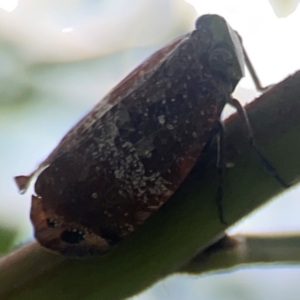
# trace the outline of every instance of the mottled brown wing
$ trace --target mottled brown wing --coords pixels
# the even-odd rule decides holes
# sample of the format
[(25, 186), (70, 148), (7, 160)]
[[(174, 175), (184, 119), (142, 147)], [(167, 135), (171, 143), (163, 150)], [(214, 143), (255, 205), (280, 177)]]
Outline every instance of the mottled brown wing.
[[(73, 240), (77, 242), (72, 244), (88, 243), (87, 234), (98, 236), (107, 243), (99, 244), (99, 250), (106, 251), (107, 245), (112, 245), (133, 231), (164, 203), (168, 200), (190, 171), (201, 152), (219, 116), (216, 100), (223, 96), (219, 92), (217, 78), (215, 83), (209, 68), (205, 68), (209, 45), (200, 46), (201, 35), (198, 40), (186, 38), (160, 63), (160, 67), (144, 82), (92, 123), (76, 145), (71, 148), (56, 148), (56, 158), (39, 176), (35, 185), (35, 190), (38, 196), (34, 201), (42, 204), (44, 223), (56, 222), (50, 229), (56, 231), (56, 236), (64, 236), (65, 231), (80, 230), (86, 238), (75, 239), (71, 233), (62, 241), (68, 248)], [(43, 230), (43, 239), (50, 239), (45, 233), (51, 234), (44, 225)], [(68, 256), (73, 250), (65, 250), (64, 245), (59, 245)], [(33, 223), (39, 213), (31, 211)], [(37, 240), (39, 237), (39, 228), (35, 227)], [(54, 217), (60, 218), (59, 227)], [(87, 246), (84, 251), (93, 252)]]

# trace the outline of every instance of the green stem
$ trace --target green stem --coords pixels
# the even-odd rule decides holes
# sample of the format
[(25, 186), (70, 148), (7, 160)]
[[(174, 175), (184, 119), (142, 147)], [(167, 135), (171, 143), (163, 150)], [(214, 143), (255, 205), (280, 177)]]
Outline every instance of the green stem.
[[(200, 251), (204, 249), (223, 233), (226, 228), (283, 191), (285, 190), (275, 179), (264, 172), (245, 138), (245, 133), (238, 117), (235, 115), (226, 120), (227, 142), (226, 157), (235, 164), (234, 168), (226, 170), (223, 180), (224, 184), (223, 210), (227, 225), (221, 224), (218, 215), (215, 200), (217, 181), (215, 164), (216, 154), (214, 145), (203, 155), (194, 170), (173, 197), (137, 231), (127, 238), (117, 247), (106, 256), (85, 260), (69, 260), (47, 252), (38, 246), (35, 242), (16, 251), (0, 260), (0, 298), (9, 300), (68, 299), (89, 299), (114, 300), (127, 298), (142, 291), (156, 282), (178, 270)], [(247, 109), (256, 139), (256, 143), (262, 152), (276, 167), (281, 177), (292, 185), (298, 182), (300, 177), (300, 135), (300, 71), (298, 73), (279, 84), (250, 104)]]
[(264, 264), (287, 264), (300, 265), (300, 235), (298, 235), (250, 236), (241, 236), (241, 235), (230, 237), (227, 236), (204, 251), (199, 254), (186, 265), (180, 269), (179, 273), (197, 274), (198, 275), (209, 272), (218, 272), (247, 265), (258, 265), (260, 266)]

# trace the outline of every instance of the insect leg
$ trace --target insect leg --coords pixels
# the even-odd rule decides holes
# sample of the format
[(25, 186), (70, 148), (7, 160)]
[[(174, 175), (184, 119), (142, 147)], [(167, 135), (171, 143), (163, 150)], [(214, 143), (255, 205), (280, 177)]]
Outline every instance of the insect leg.
[(242, 47), (245, 63), (257, 90), (261, 92), (265, 91), (271, 87), (269, 86), (266, 87), (262, 86), (262, 85), (258, 76), (251, 62), (243, 44), (242, 38), (237, 31), (235, 31), (240, 41)]
[(223, 207), (222, 203), (223, 195), (223, 180), (224, 160), (224, 152), (225, 140), (224, 129), (223, 124), (219, 121), (217, 124), (216, 129), (217, 127), (218, 132), (216, 136), (217, 140), (217, 177), (218, 181), (217, 194), (215, 199), (217, 207), (218, 213), (219, 218), (221, 223), (226, 225), (229, 224), (225, 221)]
[(223, 207), (222, 203), (223, 195), (223, 174), (225, 163), (224, 158), (224, 154), (225, 138), (224, 129), (223, 125), (221, 121), (218, 121), (213, 128), (210, 134), (210, 136), (205, 146), (204, 147), (203, 152), (206, 152), (209, 148), (214, 138), (216, 138), (217, 146), (217, 158), (216, 162), (217, 176), (217, 182), (218, 180), (217, 188), (217, 192), (215, 197), (215, 201), (220, 222), (225, 225), (229, 224), (225, 221)]
[(250, 73), (252, 79), (254, 83), (257, 90), (261, 92), (265, 91), (271, 86), (263, 87), (252, 64), (246, 51), (245, 50), (244, 46), (242, 46), (243, 50), (244, 57), (246, 65)]
[(277, 171), (270, 161), (262, 154), (255, 144), (255, 142), (252, 129), (246, 112), (243, 107), (238, 100), (237, 100), (233, 98), (228, 98), (227, 103), (234, 107), (237, 111), (240, 117), (244, 124), (244, 126), (247, 131), (247, 137), (255, 154), (258, 158), (260, 160), (261, 164), (266, 172), (277, 180), (284, 188), (288, 188), (289, 186), (279, 175)]

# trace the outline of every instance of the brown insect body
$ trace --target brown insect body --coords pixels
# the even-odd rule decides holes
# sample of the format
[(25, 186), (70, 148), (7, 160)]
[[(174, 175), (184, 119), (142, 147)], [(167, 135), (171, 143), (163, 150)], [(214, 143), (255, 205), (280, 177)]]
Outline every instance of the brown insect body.
[[(31, 220), (34, 226), (35, 236), (42, 246), (67, 256), (78, 257), (106, 252), (145, 221), (150, 215), (165, 203), (176, 190), (191, 170), (202, 151), (219, 119), (228, 98), (243, 75), (243, 65), (239, 40), (223, 18), (215, 15), (205, 15), (196, 21), (196, 30), (175, 40), (154, 54), (127, 77), (69, 132), (39, 168), (46, 167), (38, 176), (35, 185), (36, 196), (32, 196)], [(25, 188), (31, 176), (15, 178), (20, 188)]]

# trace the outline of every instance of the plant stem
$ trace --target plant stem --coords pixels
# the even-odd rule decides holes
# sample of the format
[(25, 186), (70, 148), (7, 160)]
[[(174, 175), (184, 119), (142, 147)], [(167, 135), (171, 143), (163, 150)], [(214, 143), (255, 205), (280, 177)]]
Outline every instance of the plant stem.
[[(234, 162), (235, 168), (226, 170), (223, 180), (224, 185), (223, 210), (227, 225), (220, 223), (215, 200), (218, 179), (215, 165), (216, 157), (216, 148), (214, 144), (201, 156), (197, 165), (173, 197), (139, 229), (106, 256), (83, 260), (69, 260), (47, 252), (38, 246), (35, 242), (23, 247), (0, 260), (0, 298), (5, 300), (70, 299), (89, 299), (114, 300), (127, 298), (142, 291), (163, 278), (177, 271), (198, 253), (212, 243), (218, 237), (222, 236), (225, 229), (275, 196), (285, 190), (275, 179), (264, 172), (245, 137), (245, 133), (237, 115), (233, 115), (225, 122), (227, 135), (226, 159)], [(300, 150), (300, 71), (273, 88), (246, 107), (259, 149), (273, 163), (281, 177), (290, 184), (298, 183), (300, 176), (299, 154)]]

